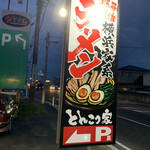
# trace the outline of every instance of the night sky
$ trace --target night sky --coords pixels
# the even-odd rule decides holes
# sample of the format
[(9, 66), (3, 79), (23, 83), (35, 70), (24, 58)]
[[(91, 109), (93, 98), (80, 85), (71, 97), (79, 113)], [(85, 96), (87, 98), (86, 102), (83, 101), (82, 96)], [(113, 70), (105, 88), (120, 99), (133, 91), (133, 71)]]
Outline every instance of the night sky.
[[(128, 65), (133, 65), (145, 68), (150, 69), (150, 13), (149, 8), (150, 4), (150, 0), (120, 0), (120, 25), (119, 38), (118, 61), (118, 67), (122, 67)], [(49, 4), (47, 8), (43, 22), (41, 28), (39, 42), (39, 52), (38, 57), (37, 72), (44, 69), (45, 47), (45, 43), (46, 33), (50, 31), (50, 40), (59, 41), (59, 44), (51, 44), (49, 48), (48, 63), (48, 71), (47, 78), (51, 80), (55, 77), (60, 77), (61, 63), (62, 48), (63, 34), (63, 19), (58, 14), (59, 8), (63, 5), (63, 0), (50, 0)], [(30, 40), (30, 44), (32, 47), (29, 51), (29, 72), (28, 76), (30, 76), (32, 60), (33, 44), (34, 40), (34, 30), (36, 26), (32, 25), (31, 30)], [(17, 4), (18, 0), (11, 0), (10, 9), (16, 11), (21, 11), (25, 12), (26, 8), (26, 0), (24, 0), (22, 5)], [(28, 12), (32, 14), (32, 22), (35, 22), (36, 8), (36, 0), (29, 0), (29, 7)], [(0, 18), (3, 9), (7, 9), (8, 1), (6, 0), (0, 0)], [(41, 18), (42, 18), (45, 8), (43, 8)], [(38, 76), (37, 77), (38, 79), (42, 79)]]
[(120, 10), (120, 32), (119, 39), (120, 37), (119, 44), (119, 67), (129, 65), (134, 65), (150, 69), (150, 58), (149, 60), (150, 54), (150, 10), (149, 12), (150, 1), (148, 0), (121, 0), (120, 3), (121, 3)]

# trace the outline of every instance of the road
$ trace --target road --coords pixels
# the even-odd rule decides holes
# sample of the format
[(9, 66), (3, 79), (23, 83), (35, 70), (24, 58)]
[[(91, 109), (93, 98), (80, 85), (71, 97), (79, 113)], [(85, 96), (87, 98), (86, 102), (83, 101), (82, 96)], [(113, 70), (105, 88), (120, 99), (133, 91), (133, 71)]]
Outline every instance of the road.
[(150, 104), (142, 104), (130, 102), (125, 101), (125, 102), (120, 101), (118, 102), (117, 111), (117, 133), (116, 131), (117, 137), (117, 143), (122, 146), (124, 146), (129, 150), (129, 149), (136, 150), (150, 150), (150, 141), (149, 143), (150, 137)]
[[(150, 150), (150, 141), (149, 143), (150, 137), (150, 104), (142, 104), (125, 101), (118, 100), (117, 109), (117, 122), (116, 139), (116, 143), (113, 147), (119, 150)], [(47, 100), (52, 101), (53, 96), (56, 104), (58, 104), (59, 95), (59, 91), (57, 90), (47, 90), (46, 95), (46, 99), (49, 99)], [(40, 92), (37, 92), (37, 98), (40, 98), (41, 95)]]

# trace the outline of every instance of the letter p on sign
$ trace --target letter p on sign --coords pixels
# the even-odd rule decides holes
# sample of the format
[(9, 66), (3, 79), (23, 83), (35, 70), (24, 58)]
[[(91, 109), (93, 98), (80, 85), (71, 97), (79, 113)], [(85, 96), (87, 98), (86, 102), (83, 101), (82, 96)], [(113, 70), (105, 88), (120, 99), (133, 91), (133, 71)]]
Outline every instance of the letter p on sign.
[(110, 127), (96, 127), (96, 134), (95, 141), (98, 142), (99, 141), (100, 142), (104, 140), (107, 141), (111, 141), (112, 139), (111, 135), (112, 131)]
[(10, 42), (11, 40), (11, 35), (9, 34), (3, 33), (2, 38), (2, 46), (6, 46), (5, 45), (6, 42)]

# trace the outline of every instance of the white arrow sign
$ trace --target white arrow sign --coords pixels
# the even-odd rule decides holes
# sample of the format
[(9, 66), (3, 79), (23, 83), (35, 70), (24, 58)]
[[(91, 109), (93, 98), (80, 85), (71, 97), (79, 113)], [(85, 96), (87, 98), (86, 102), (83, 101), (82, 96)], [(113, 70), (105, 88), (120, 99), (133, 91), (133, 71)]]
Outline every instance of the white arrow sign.
[(77, 129), (70, 137), (66, 142), (67, 143), (81, 143), (90, 142), (91, 140), (91, 134), (77, 134)]
[(16, 42), (18, 42), (20, 40), (24, 41), (23, 42), (23, 50), (27, 49), (26, 48), (26, 39), (25, 41), (22, 37), (21, 38), (22, 34), (17, 34), (19, 35), (15, 35)]

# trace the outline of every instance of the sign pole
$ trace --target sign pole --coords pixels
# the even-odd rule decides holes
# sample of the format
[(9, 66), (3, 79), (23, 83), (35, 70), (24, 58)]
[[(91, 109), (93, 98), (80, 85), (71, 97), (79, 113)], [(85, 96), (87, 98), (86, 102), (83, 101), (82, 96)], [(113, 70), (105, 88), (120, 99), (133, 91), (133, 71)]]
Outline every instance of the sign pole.
[(8, 11), (10, 7), (10, 0), (8, 0)]
[[(61, 128), (60, 130), (61, 122), (62, 109), (63, 101), (63, 90), (64, 84), (63, 80), (65, 75), (64, 69), (65, 63), (65, 59), (66, 53), (65, 49), (67, 48), (67, 42), (66, 44), (65, 39), (68, 39), (69, 35), (68, 31), (67, 33), (68, 25), (68, 21), (70, 17), (70, 14), (68, 13), (66, 18), (65, 19), (64, 24), (65, 22), (64, 27), (64, 33), (63, 44), (62, 55), (61, 70), (60, 86), (60, 94), (58, 107), (58, 111), (57, 126), (56, 140), (56, 144), (58, 144), (59, 146), (60, 142), (59, 144), (60, 140), (60, 136)], [(70, 1), (68, 0), (66, 0), (65, 7), (66, 7), (68, 12), (69, 12), (71, 8), (70, 7)]]
[(27, 0), (26, 9), (26, 14), (28, 11), (28, 0)]
[(16, 94), (16, 102), (19, 102), (20, 96), (20, 91), (21, 90), (17, 89)]

